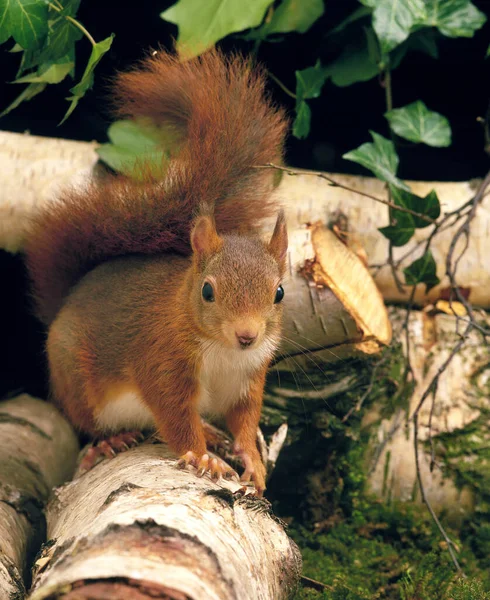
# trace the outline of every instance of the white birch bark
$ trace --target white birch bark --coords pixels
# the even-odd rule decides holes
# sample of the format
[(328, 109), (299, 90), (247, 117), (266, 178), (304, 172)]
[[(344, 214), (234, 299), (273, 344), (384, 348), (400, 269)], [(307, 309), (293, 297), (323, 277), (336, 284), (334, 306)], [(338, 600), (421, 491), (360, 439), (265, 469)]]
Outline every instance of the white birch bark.
[(52, 405), (26, 395), (0, 402), (0, 600), (10, 600), (23, 598), (28, 566), (26, 562), (30, 554), (36, 553), (44, 537), (45, 531), (44, 507), (52, 488), (66, 481), (74, 472), (78, 451), (78, 442), (72, 429)]
[(203, 600), (280, 600), (291, 596), (299, 580), (301, 561), (298, 549), (285, 533), (283, 525), (272, 515), (268, 501), (239, 494), (240, 485), (233, 482), (214, 483), (206, 476), (198, 479), (193, 472), (177, 470), (175, 458), (163, 444), (153, 445), (144, 444), (112, 459), (102, 461), (90, 471), (59, 489), (48, 508), (47, 517), (49, 542), (36, 564), (31, 600), (41, 600), (54, 597), (69, 600), (80, 600), (97, 597), (138, 599), (161, 598)]
[[(443, 466), (437, 459), (431, 472), (431, 451), (425, 444), (429, 438), (431, 428), (433, 437), (463, 429), (490, 410), (490, 349), (482, 343), (481, 335), (475, 330), (449, 365), (440, 379), (433, 402), (431, 395), (427, 398), (419, 415), (419, 446), (421, 474), (427, 496), (436, 512), (444, 510), (454, 519), (460, 519), (474, 510), (474, 499), (469, 487), (457, 488), (452, 479), (444, 476)], [(445, 314), (430, 315), (415, 310), (409, 319), (410, 359), (417, 383), (408, 407), (400, 407), (391, 418), (381, 420), (377, 433), (372, 438), (368, 481), (372, 490), (383, 499), (395, 498), (405, 501), (410, 500), (417, 489), (413, 421), (409, 419), (434, 376), (460, 338), (461, 329), (466, 326), (460, 323), (458, 327), (456, 318)], [(366, 414), (363, 420), (363, 426), (369, 426), (379, 420), (380, 407), (373, 406)], [(395, 309), (390, 312), (396, 333), (405, 317), (405, 310)], [(488, 438), (488, 429), (486, 425), (476, 434), (483, 441)], [(400, 336), (403, 343), (406, 351), (405, 337)], [(432, 414), (432, 425), (430, 429), (431, 410)]]

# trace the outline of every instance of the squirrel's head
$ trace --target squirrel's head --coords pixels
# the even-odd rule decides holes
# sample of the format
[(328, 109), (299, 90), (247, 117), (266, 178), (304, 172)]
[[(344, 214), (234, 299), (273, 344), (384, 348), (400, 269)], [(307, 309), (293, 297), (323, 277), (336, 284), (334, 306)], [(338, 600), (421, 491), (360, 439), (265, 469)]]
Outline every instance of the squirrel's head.
[(192, 295), (200, 335), (211, 342), (215, 341), (231, 349), (247, 350), (261, 347), (273, 353), (279, 342), (283, 295), (282, 280), (286, 270), (287, 236), (285, 216), (282, 210), (278, 216), (274, 231), (269, 242), (263, 242), (259, 237), (234, 234), (221, 236), (217, 233), (213, 219), (207, 216), (198, 217), (191, 232), (194, 271)]

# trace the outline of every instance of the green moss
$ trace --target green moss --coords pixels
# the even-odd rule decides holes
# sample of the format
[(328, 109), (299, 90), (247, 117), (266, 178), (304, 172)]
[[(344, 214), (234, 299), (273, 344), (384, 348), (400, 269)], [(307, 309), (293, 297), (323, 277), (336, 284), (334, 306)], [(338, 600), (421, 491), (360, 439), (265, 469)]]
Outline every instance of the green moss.
[[(305, 575), (329, 586), (322, 593), (303, 589), (296, 598), (321, 598), (333, 600), (338, 598), (412, 600), (490, 600), (490, 581), (487, 573), (479, 569), (477, 559), (468, 548), (460, 552), (459, 558), (467, 574), (472, 576), (467, 580), (459, 579), (446, 548), (425, 509), (421, 505), (397, 503), (389, 506), (365, 497), (363, 513), (349, 518), (338, 517), (328, 531), (317, 533), (301, 526), (292, 526), (291, 534), (302, 550)], [(450, 532), (452, 539), (458, 540), (457, 532)]]
[[(291, 522), (290, 532), (302, 551), (305, 575), (327, 585), (322, 592), (303, 588), (295, 599), (352, 600), (490, 600), (490, 413), (481, 412), (481, 417), (462, 430), (434, 438), (438, 464), (444, 464), (446, 473), (460, 485), (471, 488), (477, 501), (477, 512), (458, 530), (451, 530), (442, 515), (448, 533), (459, 549), (458, 558), (468, 579), (458, 578), (447, 548), (424, 506), (414, 503), (381, 502), (366, 494), (371, 432), (377, 429), (378, 421), (407, 410), (414, 383), (404, 380), (405, 364), (399, 345), (394, 345), (377, 358), (367, 361), (344, 361), (317, 372), (303, 382), (299, 375), (281, 374), (280, 381), (270, 382), (265, 421), (272, 429), (286, 418), (290, 429), (289, 443), (283, 450), (269, 485), (269, 496), (277, 513)], [(375, 407), (379, 419), (368, 427), (362, 426), (362, 419), (367, 409), (372, 416)], [(313, 394), (302, 396), (302, 389), (326, 390), (325, 398)], [(361, 399), (363, 403), (361, 410), (353, 410), (348, 419), (343, 418)], [(389, 490), (387, 456), (385, 486)], [(278, 388), (289, 390), (282, 396), (276, 392)]]

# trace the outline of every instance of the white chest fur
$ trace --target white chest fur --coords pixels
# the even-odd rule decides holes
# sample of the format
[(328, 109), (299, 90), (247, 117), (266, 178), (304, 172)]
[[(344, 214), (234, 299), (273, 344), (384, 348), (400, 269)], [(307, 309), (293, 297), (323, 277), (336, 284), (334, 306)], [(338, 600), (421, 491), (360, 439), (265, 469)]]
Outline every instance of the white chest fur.
[(217, 344), (209, 345), (203, 343), (203, 360), (200, 372), (200, 381), (201, 391), (197, 409), (202, 414), (221, 415), (226, 413), (233, 405), (248, 394), (251, 378), (264, 363), (270, 354), (271, 350), (265, 343), (258, 348), (245, 350), (237, 349), (229, 349)]
[(130, 390), (119, 395), (106, 404), (102, 410), (94, 417), (99, 428), (106, 431), (135, 430), (152, 429), (155, 425), (153, 415), (140, 398), (137, 391)]

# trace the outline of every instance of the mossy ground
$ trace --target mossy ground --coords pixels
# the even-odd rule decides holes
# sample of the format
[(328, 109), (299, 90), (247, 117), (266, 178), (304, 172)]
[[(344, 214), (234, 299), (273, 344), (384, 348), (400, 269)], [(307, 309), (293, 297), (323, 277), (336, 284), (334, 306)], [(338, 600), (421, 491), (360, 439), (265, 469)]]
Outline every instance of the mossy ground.
[(289, 533), (301, 548), (304, 564), (304, 575), (325, 584), (324, 591), (302, 588), (294, 599), (363, 600), (385, 599), (410, 600), (490, 600), (490, 473), (488, 469), (488, 415), (482, 413), (481, 419), (462, 430), (436, 438), (437, 455), (446, 463), (446, 473), (458, 483), (471, 488), (476, 498), (476, 513), (457, 530), (446, 529), (457, 548), (457, 556), (467, 578), (458, 577), (446, 546), (424, 506), (416, 503), (381, 502), (366, 493), (366, 458), (370, 432), (360, 428), (363, 411), (375, 402), (383, 407), (382, 417), (404, 407), (411, 390), (400, 385), (403, 360), (398, 348), (390, 348), (376, 375), (376, 383), (365, 400), (363, 408), (344, 423), (343, 416), (370, 385), (373, 363), (350, 362), (337, 367), (333, 380), (339, 381), (355, 368), (357, 376), (355, 388), (346, 389), (328, 399), (328, 407), (304, 406), (288, 415), (288, 421), (293, 429), (293, 442), (284, 450), (270, 483), (270, 489), (276, 512), (290, 523)]

